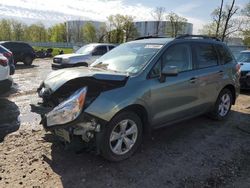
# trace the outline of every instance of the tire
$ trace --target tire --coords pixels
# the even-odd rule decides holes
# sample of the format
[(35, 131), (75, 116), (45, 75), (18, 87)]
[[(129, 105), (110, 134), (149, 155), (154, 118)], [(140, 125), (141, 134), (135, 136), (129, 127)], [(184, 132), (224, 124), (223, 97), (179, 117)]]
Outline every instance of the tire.
[(223, 120), (227, 118), (230, 112), (233, 100), (233, 96), (231, 91), (229, 89), (225, 88), (220, 93), (218, 97), (213, 110), (208, 116), (215, 120), (219, 120), (219, 121)]
[[(100, 144), (99, 142), (98, 144), (100, 148), (101, 155), (106, 159), (110, 161), (116, 162), (124, 160), (130, 157), (137, 150), (140, 145), (142, 141), (142, 124), (141, 120), (138, 116), (138, 115), (132, 112), (125, 112), (127, 111), (120, 113), (113, 118), (104, 129), (101, 139), (99, 139)], [(122, 126), (124, 127), (126, 131), (122, 130)]]
[(32, 57), (28, 56), (27, 55), (24, 59), (23, 64), (24, 62), (24, 65), (28, 66), (32, 65), (33, 59)]

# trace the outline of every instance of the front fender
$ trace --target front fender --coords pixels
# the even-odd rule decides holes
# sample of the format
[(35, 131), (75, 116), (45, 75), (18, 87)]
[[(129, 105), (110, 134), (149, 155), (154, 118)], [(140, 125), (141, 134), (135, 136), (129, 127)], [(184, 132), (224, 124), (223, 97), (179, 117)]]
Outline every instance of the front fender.
[(120, 88), (101, 93), (84, 111), (85, 112), (106, 121), (110, 121), (118, 112), (131, 105), (139, 105), (143, 106), (148, 112), (150, 108), (147, 102), (148, 101), (149, 101), (150, 96), (150, 92), (145, 92), (142, 90), (138, 90), (134, 92), (127, 92), (130, 91), (134, 91), (132, 90), (123, 88)]

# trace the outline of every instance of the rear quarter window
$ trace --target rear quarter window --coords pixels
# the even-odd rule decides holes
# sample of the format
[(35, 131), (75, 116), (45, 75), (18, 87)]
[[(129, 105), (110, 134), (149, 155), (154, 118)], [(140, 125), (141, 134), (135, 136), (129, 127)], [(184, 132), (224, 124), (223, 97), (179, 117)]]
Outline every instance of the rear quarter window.
[(202, 69), (202, 68), (206, 68), (219, 65), (218, 64), (218, 58), (217, 53), (213, 45), (211, 44), (195, 44), (194, 47), (195, 51), (196, 59), (197, 68)]
[(233, 58), (230, 52), (228, 51), (230, 50), (224, 49), (226, 48), (221, 45), (217, 45), (216, 47), (218, 51), (220, 58), (220, 60), (221, 64), (225, 64), (229, 63), (233, 61)]

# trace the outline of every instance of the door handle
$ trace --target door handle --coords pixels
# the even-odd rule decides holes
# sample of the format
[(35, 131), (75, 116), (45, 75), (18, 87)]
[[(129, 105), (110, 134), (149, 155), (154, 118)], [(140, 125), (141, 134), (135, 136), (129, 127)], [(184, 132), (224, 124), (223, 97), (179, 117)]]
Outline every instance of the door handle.
[(225, 71), (221, 70), (217, 73), (221, 76), (223, 76), (224, 72)]
[(197, 81), (197, 77), (193, 77), (190, 79), (190, 83), (195, 83)]

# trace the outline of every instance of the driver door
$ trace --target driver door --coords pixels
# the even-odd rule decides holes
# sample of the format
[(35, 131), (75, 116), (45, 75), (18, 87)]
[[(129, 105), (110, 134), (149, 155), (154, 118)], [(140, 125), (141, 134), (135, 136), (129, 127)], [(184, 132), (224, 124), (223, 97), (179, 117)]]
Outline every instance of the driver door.
[[(158, 61), (154, 68), (152, 70), (150, 74), (151, 90), (151, 101), (152, 123), (155, 127), (156, 126), (169, 122), (174, 121), (191, 116), (196, 112), (196, 108), (198, 104), (198, 86), (197, 79), (195, 75), (196, 70), (193, 70), (192, 55), (191, 46), (187, 43), (182, 43), (178, 44), (175, 44), (169, 47)], [(164, 66), (176, 66), (178, 69), (178, 75), (176, 76), (166, 77), (164, 82), (160, 82), (159, 79), (161, 71)]]

